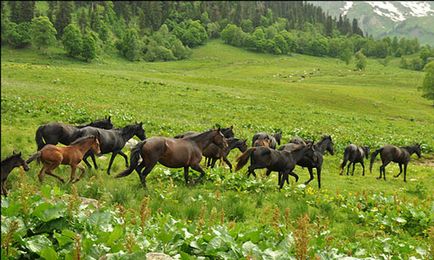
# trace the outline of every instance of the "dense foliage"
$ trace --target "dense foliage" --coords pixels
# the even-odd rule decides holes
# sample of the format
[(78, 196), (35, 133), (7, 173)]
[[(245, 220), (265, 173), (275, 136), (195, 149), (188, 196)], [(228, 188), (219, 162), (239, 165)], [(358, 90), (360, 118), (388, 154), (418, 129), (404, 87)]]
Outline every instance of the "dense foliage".
[[(17, 48), (29, 46), (29, 34), (25, 26), (19, 24), (29, 22), (36, 15), (46, 15), (55, 27), (57, 38), (62, 39), (66, 27), (71, 24), (77, 25), (82, 34), (91, 29), (96, 37), (97, 53), (106, 52), (110, 55), (117, 48), (120, 55), (131, 61), (143, 59), (149, 61), (184, 59), (188, 57), (188, 49), (204, 44), (208, 38), (217, 38), (221, 36), (226, 43), (258, 52), (277, 54), (299, 53), (317, 56), (338, 57), (348, 64), (355, 53), (362, 49), (364, 54), (368, 57), (384, 58), (388, 56), (398, 57), (419, 52), (420, 46), (417, 40), (390, 38), (375, 40), (370, 37), (364, 37), (356, 18), (351, 21), (345, 16), (332, 17), (324, 13), (321, 8), (306, 2), (262, 1), (251, 2), (237, 1), (187, 2), (182, 1), (178, 2), (154, 1), (150, 2), (131, 1), (123, 2), (115, 1), (95, 2), (67, 1), (41, 2), (40, 5), (48, 5), (44, 8), (39, 8), (35, 1), (12, 1), (2, 5), (2, 22), (10, 33), (2, 34), (2, 40)], [(421, 71), (426, 62), (415, 59), (411, 61), (403, 60), (402, 67)], [(169, 31), (171, 39), (163, 43), (157, 41), (154, 36), (164, 24)], [(74, 58), (80, 56), (71, 54), (70, 46), (64, 44), (66, 53)]]
[(425, 67), (425, 76), (421, 88), (423, 92), (423, 97), (428, 98), (426, 99), (433, 100), (434, 102), (434, 61), (430, 61)]

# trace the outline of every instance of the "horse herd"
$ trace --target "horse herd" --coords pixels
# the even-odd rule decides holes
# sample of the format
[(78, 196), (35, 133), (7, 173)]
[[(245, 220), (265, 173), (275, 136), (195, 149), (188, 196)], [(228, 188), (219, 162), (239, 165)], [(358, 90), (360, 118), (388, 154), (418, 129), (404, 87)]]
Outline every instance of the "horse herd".
[[(247, 176), (252, 175), (256, 177), (255, 169), (267, 169), (267, 177), (273, 171), (278, 172), (278, 185), (281, 189), (285, 182), (289, 183), (289, 176), (293, 176), (297, 182), (300, 177), (293, 171), (296, 165), (306, 167), (311, 177), (304, 184), (310, 183), (314, 178), (313, 169), (316, 169), (318, 185), (321, 189), (321, 173), (323, 157), (326, 152), (334, 154), (333, 140), (331, 136), (325, 135), (317, 142), (296, 137), (280, 147), (282, 135), (281, 131), (275, 134), (258, 133), (253, 136), (251, 149), (247, 147), (247, 140), (234, 137), (233, 127), (213, 129), (201, 133), (193, 132), (187, 132), (171, 138), (167, 137), (153, 137), (147, 139), (142, 123), (138, 123), (119, 128), (113, 128), (110, 116), (101, 120), (97, 120), (87, 125), (76, 126), (60, 123), (50, 123), (42, 125), (37, 129), (35, 138), (38, 151), (25, 161), (21, 157), (21, 153), (15, 153), (1, 162), (1, 194), (6, 195), (5, 181), (13, 168), (22, 166), (25, 171), (29, 170), (28, 164), (35, 160), (42, 162), (43, 166), (39, 172), (38, 179), (42, 182), (46, 173), (62, 182), (66, 182), (52, 171), (61, 164), (70, 165), (71, 169), (71, 174), (69, 182), (77, 182), (83, 175), (86, 169), (79, 163), (83, 161), (88, 167), (92, 167), (87, 158), (91, 158), (95, 169), (98, 169), (95, 156), (112, 153), (106, 173), (110, 175), (110, 169), (115, 158), (119, 153), (125, 160), (126, 169), (114, 177), (119, 178), (127, 176), (134, 171), (138, 173), (142, 185), (146, 187), (146, 177), (158, 163), (170, 168), (184, 168), (185, 183), (189, 183), (189, 167), (200, 173), (199, 182), (206, 175), (200, 164), (204, 155), (207, 167), (214, 167), (218, 159), (224, 161), (232, 172), (232, 165), (227, 157), (230, 151), (237, 148), (242, 153), (237, 159), (236, 171), (240, 170), (250, 161), (247, 172)], [(386, 178), (385, 168), (391, 161), (399, 164), (400, 172), (397, 177), (404, 171), (404, 181), (406, 181), (407, 166), (410, 160), (410, 156), (415, 152), (420, 159), (421, 153), (420, 144), (411, 146), (399, 147), (391, 145), (386, 145), (376, 150), (371, 154), (370, 167), (371, 172), (376, 155), (380, 154), (382, 162), (380, 169), (380, 175), (377, 179)], [(370, 151), (368, 147), (351, 144), (345, 148), (343, 161), (340, 166), (342, 175), (347, 164), (347, 176), (352, 163), (352, 175), (354, 174), (355, 164), (360, 162), (365, 175), (364, 158), (368, 159)], [(127, 156), (122, 150), (126, 144), (134, 135), (141, 140), (132, 148), (129, 162)], [(82, 174), (77, 178), (76, 174), (77, 167)], [(67, 146), (57, 146), (58, 142)]]

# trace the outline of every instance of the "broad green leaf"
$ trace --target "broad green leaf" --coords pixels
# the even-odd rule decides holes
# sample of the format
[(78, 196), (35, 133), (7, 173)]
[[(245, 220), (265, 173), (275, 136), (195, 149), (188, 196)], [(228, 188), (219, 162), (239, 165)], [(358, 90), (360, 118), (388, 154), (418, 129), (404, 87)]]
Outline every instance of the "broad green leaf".
[(40, 255), (43, 258), (49, 260), (57, 260), (58, 258), (58, 256), (55, 250), (51, 247), (46, 247), (41, 250)]
[(50, 240), (45, 236), (47, 235), (38, 235), (29, 238), (25, 240), (25, 247), (29, 249), (32, 252), (36, 253), (40, 255), (42, 250), (45, 248), (53, 246)]
[(36, 207), (32, 214), (40, 219), (45, 222), (47, 222), (51, 220), (56, 219), (63, 216), (66, 210), (66, 208), (65, 204), (58, 202), (60, 203), (54, 204), (55, 205), (45, 202), (37, 206)]

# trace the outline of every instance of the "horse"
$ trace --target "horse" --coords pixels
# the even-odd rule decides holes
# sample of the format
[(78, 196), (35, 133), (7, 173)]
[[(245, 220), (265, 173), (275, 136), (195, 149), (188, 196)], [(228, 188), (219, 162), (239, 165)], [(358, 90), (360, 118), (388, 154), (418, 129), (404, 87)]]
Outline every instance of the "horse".
[(56, 145), (59, 143), (66, 145), (71, 144), (74, 140), (78, 138), (78, 133), (79, 129), (89, 126), (105, 129), (112, 129), (113, 125), (111, 121), (111, 116), (108, 117), (101, 120), (97, 120), (86, 125), (73, 126), (68, 124), (53, 122), (49, 123), (39, 126), (36, 132), (35, 139), (37, 146), (37, 151), (41, 150), (44, 145), (49, 144)]
[[(56, 175), (52, 171), (55, 169), (61, 164), (71, 166), (71, 174), (69, 182), (73, 183), (79, 181), (84, 174), (85, 168), (79, 164), (82, 160), (86, 152), (90, 150), (96, 154), (100, 154), (100, 144), (98, 136), (91, 135), (83, 137), (77, 139), (68, 146), (60, 147), (49, 144), (45, 145), (41, 150), (31, 156), (26, 162), (29, 163), (36, 159), (38, 162), (42, 161), (43, 166), (38, 175), (39, 182), (42, 182), (44, 178), (45, 173), (56, 178), (63, 183), (65, 182), (62, 178)], [(81, 175), (76, 179), (75, 172), (78, 167), (81, 171)]]
[(347, 167), (347, 171), (346, 174), (349, 175), (349, 169), (351, 164), (353, 164), (352, 170), (352, 174), (350, 175), (354, 175), (355, 165), (356, 163), (360, 163), (363, 169), (363, 173), (362, 176), (366, 175), (365, 174), (364, 160), (364, 156), (367, 160), (369, 155), (370, 150), (368, 146), (360, 146), (360, 147), (354, 144), (349, 144), (345, 149), (344, 154), (343, 161), (340, 167), (341, 167), (340, 175), (342, 175), (344, 170), (344, 168), (348, 160), (350, 162)]
[[(106, 130), (93, 127), (86, 127), (79, 130), (79, 135), (81, 136), (94, 135), (98, 134), (100, 138), (100, 142), (101, 154), (112, 153), (107, 170), (107, 174), (110, 175), (110, 170), (114, 160), (118, 153), (125, 159), (126, 168), (128, 165), (128, 158), (126, 154), (122, 151), (127, 141), (133, 137), (133, 136), (137, 136), (142, 141), (146, 139), (145, 129), (144, 131), (143, 126), (141, 122), (132, 125), (128, 125), (123, 128)], [(95, 169), (98, 169), (95, 158), (95, 155), (90, 151), (84, 156), (83, 160), (90, 169), (91, 166), (87, 159), (90, 156), (93, 162)]]
[[(226, 138), (234, 138), (233, 126), (231, 126), (227, 128), (221, 128), (221, 132), (224, 136)], [(174, 138), (178, 139), (183, 138), (187, 136), (192, 136), (190, 135), (198, 134), (198, 132), (190, 131), (180, 134), (175, 136)]]
[(298, 181), (298, 175), (292, 172), (295, 167), (296, 163), (302, 158), (307, 150), (312, 149), (312, 145), (307, 145), (299, 144), (293, 151), (277, 150), (267, 147), (260, 146), (250, 148), (237, 158), (236, 171), (240, 170), (247, 163), (250, 157), (250, 165), (248, 168), (248, 173), (247, 178), (252, 174), (256, 177), (254, 170), (266, 168), (269, 172), (273, 171), (277, 171), (279, 173), (278, 177), (278, 184), (280, 189), (283, 187), (285, 180), (288, 182), (288, 174), (292, 176)]
[(26, 171), (30, 170), (27, 164), (21, 157), (21, 152), (16, 154), (14, 150), (13, 155), (12, 155), (8, 157), (1, 161), (1, 195), (7, 196), (6, 181), (10, 173), (14, 168), (19, 167), (24, 167), (22, 168)]
[(244, 152), (247, 150), (246, 139), (242, 140), (237, 138), (230, 138), (226, 139), (228, 146), (226, 149), (222, 149), (217, 146), (211, 143), (208, 147), (207, 146), (203, 152), (203, 156), (206, 158), (207, 166), (208, 167), (214, 168), (217, 159), (223, 159), (223, 161), (229, 166), (231, 173), (232, 171), (232, 165), (228, 159), (227, 158), (227, 157), (231, 150), (237, 148), (241, 151), (239, 152)]
[(289, 141), (289, 143), (300, 144), (305, 144), (312, 143), (313, 145), (314, 141), (312, 140), (304, 140), (300, 137), (297, 136), (293, 138)]
[[(318, 188), (321, 188), (321, 173), (323, 160), (323, 156), (327, 150), (331, 155), (335, 155), (334, 154), (333, 142), (331, 136), (327, 135), (322, 137), (320, 141), (313, 145), (313, 149), (307, 152), (296, 164), (302, 167), (307, 167), (309, 172), (310, 176), (309, 180), (304, 183), (306, 185), (310, 183), (314, 179), (313, 174), (313, 168), (316, 168), (317, 174)], [(279, 150), (293, 151), (297, 144), (290, 143), (279, 147)], [(266, 175), (269, 176), (270, 172), (267, 171)]]
[(282, 132), (280, 131), (272, 135), (263, 132), (257, 133), (255, 134), (252, 139), (252, 147), (254, 147), (255, 141), (259, 139), (259, 140), (268, 138), (270, 141), (270, 148), (275, 149), (277, 145), (280, 145), (282, 136)]
[(385, 167), (391, 162), (395, 162), (399, 164), (400, 172), (394, 177), (396, 178), (400, 176), (403, 170), (401, 166), (404, 166), (404, 183), (406, 180), (407, 166), (411, 158), (411, 155), (415, 153), (421, 159), (421, 148), (419, 143), (414, 145), (410, 146), (399, 147), (391, 145), (386, 145), (374, 151), (371, 156), (370, 167), (370, 172), (372, 172), (372, 169), (375, 158), (379, 152), (382, 161), (382, 165), (380, 167), (380, 176), (376, 179), (381, 179), (382, 175), (384, 180), (386, 180), (386, 176)]
[[(153, 137), (140, 142), (132, 149), (130, 159), (130, 165), (127, 169), (115, 176), (115, 178), (119, 178), (127, 176), (136, 170), (139, 175), (142, 185), (146, 188), (146, 177), (158, 162), (167, 167), (172, 168), (184, 168), (184, 178), (187, 185), (188, 183), (188, 173), (189, 167), (201, 173), (199, 180), (201, 180), (205, 175), (205, 171), (200, 167), (200, 162), (202, 158), (202, 153), (205, 148), (212, 143), (213, 143), (223, 150), (227, 147), (227, 143), (220, 129), (210, 130), (205, 132), (184, 137), (180, 139), (161, 137)], [(142, 162), (139, 164), (140, 157), (142, 158)]]

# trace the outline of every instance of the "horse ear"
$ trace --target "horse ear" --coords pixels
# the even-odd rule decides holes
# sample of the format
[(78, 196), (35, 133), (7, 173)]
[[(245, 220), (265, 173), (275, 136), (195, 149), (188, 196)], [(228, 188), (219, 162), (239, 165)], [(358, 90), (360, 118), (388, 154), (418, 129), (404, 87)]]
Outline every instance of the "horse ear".
[(233, 129), (233, 125), (232, 126), (231, 124), (230, 129)]
[(111, 121), (111, 116), (110, 117), (109, 115), (108, 120)]
[(141, 122), (139, 122), (139, 125), (142, 126), (144, 124)]
[(21, 156), (21, 152), (19, 152), (18, 155)]
[(13, 149), (13, 155), (16, 155), (17, 154), (15, 149), (14, 151)]

